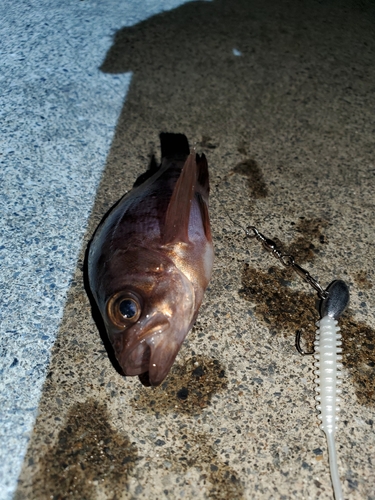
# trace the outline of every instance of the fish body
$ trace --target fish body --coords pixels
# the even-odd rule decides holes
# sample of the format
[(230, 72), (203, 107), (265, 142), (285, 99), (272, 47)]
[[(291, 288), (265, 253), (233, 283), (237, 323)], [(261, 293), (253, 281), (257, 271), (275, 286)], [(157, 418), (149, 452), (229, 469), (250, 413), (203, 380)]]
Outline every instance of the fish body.
[(181, 134), (161, 134), (162, 160), (160, 167), (155, 166), (137, 179), (132, 190), (119, 201), (98, 228), (90, 245), (88, 257), (88, 273), (90, 287), (101, 314), (116, 357), (125, 374), (131, 376), (138, 375), (145, 385), (159, 385), (167, 375), (186, 336), (194, 323), (211, 275), (214, 256), (208, 211), (209, 180), (206, 157), (190, 153), (186, 137)]

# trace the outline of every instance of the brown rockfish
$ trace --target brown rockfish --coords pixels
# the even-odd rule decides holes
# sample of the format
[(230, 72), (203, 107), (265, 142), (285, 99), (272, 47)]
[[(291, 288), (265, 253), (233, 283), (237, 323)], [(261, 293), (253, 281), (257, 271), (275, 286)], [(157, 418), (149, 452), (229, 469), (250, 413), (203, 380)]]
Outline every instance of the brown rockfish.
[(88, 274), (90, 287), (103, 319), (116, 357), (124, 373), (130, 376), (139, 375), (143, 384), (155, 386), (161, 383), (168, 373), (185, 338), (194, 323), (211, 275), (214, 256), (208, 211), (209, 177), (206, 158), (190, 152), (187, 138), (181, 134), (161, 134), (162, 163), (158, 168), (155, 163), (136, 180), (132, 190), (121, 199), (97, 229), (90, 246), (88, 258)]

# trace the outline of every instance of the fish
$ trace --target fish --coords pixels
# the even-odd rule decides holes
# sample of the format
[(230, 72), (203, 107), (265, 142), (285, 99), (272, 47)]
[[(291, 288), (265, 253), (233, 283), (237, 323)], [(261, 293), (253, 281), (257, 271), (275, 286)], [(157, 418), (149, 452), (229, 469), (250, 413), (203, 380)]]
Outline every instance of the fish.
[(158, 386), (167, 376), (184, 340), (194, 324), (212, 273), (214, 253), (209, 215), (209, 174), (206, 156), (191, 150), (185, 134), (160, 133), (162, 162), (159, 166), (153, 159), (147, 171), (138, 177), (130, 191), (122, 197), (96, 229), (88, 250), (88, 278), (90, 289), (101, 315), (116, 358), (124, 374), (128, 376), (138, 376), (144, 386)]

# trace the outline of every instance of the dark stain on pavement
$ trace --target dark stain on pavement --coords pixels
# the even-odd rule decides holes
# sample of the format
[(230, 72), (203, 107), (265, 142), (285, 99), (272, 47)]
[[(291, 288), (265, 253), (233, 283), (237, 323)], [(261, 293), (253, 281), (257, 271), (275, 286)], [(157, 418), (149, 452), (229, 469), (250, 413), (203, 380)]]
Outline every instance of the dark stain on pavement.
[[(316, 295), (292, 289), (290, 284), (297, 278), (293, 271), (275, 265), (269, 268), (267, 273), (245, 264), (242, 271), (242, 287), (239, 291), (240, 297), (255, 304), (255, 313), (260, 320), (265, 323), (272, 335), (296, 336), (297, 330), (301, 330), (303, 339), (306, 344), (305, 351), (311, 351), (316, 329), (315, 323), (318, 319), (318, 314), (315, 308)], [(355, 320), (352, 313), (348, 310), (340, 321), (343, 338), (343, 363), (350, 373), (359, 403), (368, 406), (375, 406), (375, 331), (365, 324)], [(319, 251), (319, 247), (326, 239), (323, 233), (323, 228), (327, 225), (326, 221), (318, 219), (309, 220), (303, 219), (298, 224), (296, 230), (301, 233), (284, 252), (293, 255), (298, 263), (306, 261), (312, 261)]]
[(340, 323), (341, 331), (343, 338), (343, 364), (348, 370), (351, 375), (355, 387), (356, 395), (360, 404), (367, 406), (375, 407), (375, 330), (362, 322), (358, 322), (350, 315), (345, 315)]
[(40, 465), (39, 472), (33, 481), (33, 498), (60, 500), (70, 499), (83, 500), (91, 500), (97, 497), (97, 488), (105, 492), (108, 498), (113, 500), (122, 498), (126, 486), (129, 473), (133, 468), (137, 457), (137, 449), (126, 436), (119, 433), (112, 428), (109, 422), (109, 416), (105, 405), (93, 401), (88, 401), (84, 403), (78, 403), (72, 407), (67, 416), (65, 425), (59, 432), (56, 443), (40, 459)]
[(264, 179), (263, 174), (256, 161), (252, 159), (247, 159), (242, 161), (234, 167), (233, 172), (241, 175), (242, 176), (247, 177), (247, 182), (251, 197), (256, 199), (260, 198), (264, 198), (268, 196), (268, 189)]
[(203, 356), (193, 355), (190, 359), (182, 361), (174, 365), (168, 377), (161, 386), (152, 389), (139, 387), (139, 397), (132, 403), (137, 409), (150, 412), (161, 413), (168, 411), (180, 412), (192, 415), (200, 413), (202, 409), (210, 405), (210, 402), (213, 395), (227, 388), (227, 380), (224, 369), (218, 360)]
[(373, 286), (372, 282), (369, 280), (367, 272), (363, 270), (360, 271), (354, 274), (353, 277), (358, 287), (358, 288), (366, 290), (371, 289)]
[[(206, 485), (207, 489), (207, 497), (213, 500), (242, 499), (244, 496), (244, 487), (237, 472), (233, 468), (229, 466), (228, 462), (221, 459), (214, 446), (210, 442), (210, 437), (202, 433), (195, 434), (186, 429), (181, 438), (185, 444), (183, 448), (173, 449), (170, 455), (166, 457), (172, 462), (173, 468), (178, 474), (185, 475), (189, 468), (197, 468), (200, 472), (199, 481)], [(218, 447), (219, 443), (215, 445)]]
[(298, 264), (312, 261), (320, 251), (320, 246), (327, 243), (327, 237), (324, 231), (328, 224), (327, 220), (320, 218), (307, 219), (304, 217), (300, 217), (294, 229), (298, 236), (288, 247), (285, 252), (294, 256)]
[[(291, 282), (297, 278), (292, 269), (284, 268), (279, 265), (272, 265), (267, 272), (260, 271), (245, 264), (242, 273), (242, 287), (239, 292), (241, 297), (256, 303), (256, 313), (268, 326), (271, 332), (275, 334), (281, 331), (290, 332), (299, 329), (308, 331), (315, 330), (314, 324), (317, 319), (314, 296), (291, 289)], [(313, 260), (319, 251), (323, 235), (323, 229), (329, 223), (322, 219), (314, 219), (308, 220), (301, 217), (294, 230), (298, 233), (297, 238), (287, 247), (282, 247), (278, 240), (274, 239), (283, 253), (292, 255), (298, 264)], [(312, 340), (312, 336), (306, 340)]]
[[(271, 334), (276, 335), (283, 331), (286, 335), (295, 334), (297, 328), (306, 331), (315, 330), (314, 324), (317, 319), (317, 315), (314, 305), (314, 296), (298, 291), (294, 291), (289, 287), (294, 277), (291, 271), (282, 269), (275, 266), (270, 267), (267, 272), (260, 271), (245, 264), (242, 274), (242, 287), (239, 292), (241, 297), (256, 304), (255, 309), (256, 314), (267, 326), (270, 330)], [(309, 335), (307, 341), (311, 340)]]

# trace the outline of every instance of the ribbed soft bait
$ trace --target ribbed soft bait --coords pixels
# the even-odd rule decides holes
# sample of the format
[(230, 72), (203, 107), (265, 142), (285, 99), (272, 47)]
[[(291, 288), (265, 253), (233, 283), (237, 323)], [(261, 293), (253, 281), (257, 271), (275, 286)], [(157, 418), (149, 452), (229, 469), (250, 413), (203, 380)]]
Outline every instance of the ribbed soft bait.
[(343, 500), (343, 495), (338, 470), (335, 440), (335, 433), (337, 426), (339, 406), (340, 400), (338, 396), (342, 391), (339, 387), (341, 374), (341, 334), (339, 334), (338, 319), (346, 308), (349, 302), (349, 291), (347, 286), (342, 280), (335, 280), (326, 290), (328, 294), (326, 298), (322, 299), (320, 307), (321, 318), (317, 323), (318, 328), (316, 335), (314, 356), (316, 360), (314, 374), (318, 377), (315, 379), (317, 396), (317, 409), (320, 413), (319, 418), (321, 422), (320, 427), (326, 435), (328, 447), (330, 472), (336, 500)]

